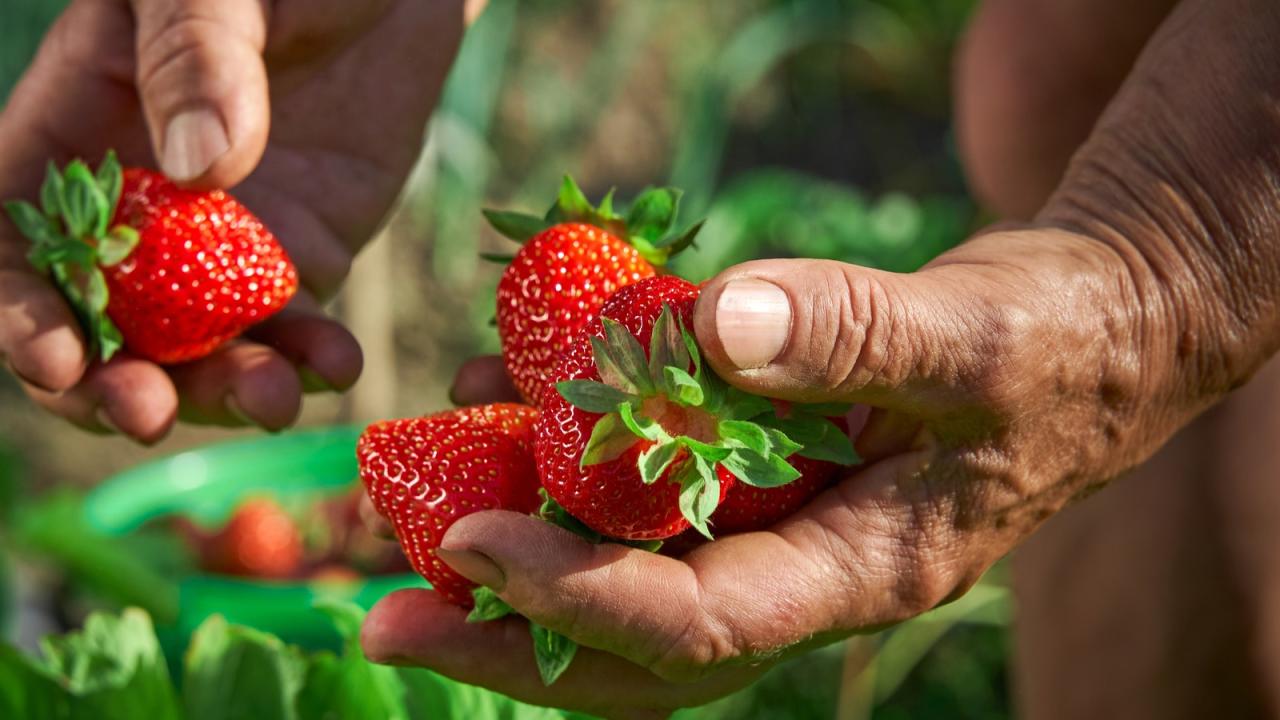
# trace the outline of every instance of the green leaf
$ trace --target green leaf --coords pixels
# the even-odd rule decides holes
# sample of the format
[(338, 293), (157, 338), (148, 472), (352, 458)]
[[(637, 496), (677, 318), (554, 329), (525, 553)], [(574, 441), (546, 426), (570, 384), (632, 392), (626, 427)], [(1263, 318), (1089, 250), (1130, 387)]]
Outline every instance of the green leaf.
[(681, 449), (681, 444), (673, 439), (653, 445), (641, 453), (638, 462), (642, 483), (649, 485), (656, 483), (667, 470)]
[(599, 419), (593, 429), (579, 465), (583, 468), (608, 462), (616, 459), (636, 443), (636, 438), (622, 421), (618, 413), (608, 413)]
[(86, 284), (84, 290), (84, 299), (88, 310), (92, 313), (99, 315), (106, 311), (109, 300), (109, 291), (104, 273), (96, 267), (86, 272)]
[(44, 215), (51, 220), (55, 220), (61, 217), (62, 211), (61, 201), (64, 185), (62, 174), (58, 167), (51, 160), (47, 166), (47, 172), (45, 180), (41, 188), (41, 203)]
[(770, 452), (777, 454), (785, 458), (789, 457), (799, 451), (803, 446), (793, 440), (786, 434), (780, 430), (770, 427), (765, 427), (764, 429), (769, 439), (770, 445)]
[(590, 342), (592, 346), (594, 362), (598, 373), (604, 383), (626, 394), (635, 395), (640, 393), (640, 389), (621, 367), (618, 360), (614, 357), (606, 341), (596, 337), (591, 337)]
[(771, 418), (761, 419), (762, 424), (779, 429), (802, 447), (795, 452), (803, 457), (845, 465), (854, 465), (861, 461), (854, 448), (852, 442), (845, 432), (827, 418), (821, 417), (800, 416), (785, 419)]
[(726, 419), (741, 420), (751, 420), (763, 417), (774, 417), (774, 406), (768, 399), (741, 391), (735, 388), (726, 388), (726, 392), (722, 414)]
[(478, 255), (483, 260), (490, 263), (506, 266), (513, 262), (516, 256), (509, 253), (495, 253), (483, 252)]
[(815, 403), (811, 404), (794, 404), (792, 407), (792, 414), (803, 414), (817, 416), (827, 418), (836, 418), (846, 416), (852, 408), (852, 405), (848, 403)]
[(5, 210), (11, 220), (21, 233), (39, 247), (43, 246), (54, 247), (60, 245), (63, 240), (56, 223), (43, 214), (34, 206), (29, 203), (20, 201), (5, 202)]
[(684, 406), (691, 407), (701, 406), (704, 402), (705, 396), (702, 386), (684, 370), (677, 367), (669, 366), (664, 369), (664, 382), (666, 392), (669, 398)]
[(686, 448), (693, 454), (713, 464), (721, 462), (733, 452), (733, 448), (719, 446), (708, 444), (687, 436), (682, 436), (678, 439), (682, 446)]
[(64, 173), (64, 186), (61, 204), (68, 233), (74, 238), (99, 237), (105, 234), (110, 218), (112, 209), (108, 207), (107, 200), (98, 185), (97, 180), (85, 164), (78, 160), (69, 164)]
[(364, 609), (354, 603), (331, 599), (319, 599), (312, 603), (312, 607), (330, 619), (339, 635), (347, 643), (358, 642), (362, 625), (367, 614)]
[(696, 340), (690, 332), (684, 327), (683, 322), (680, 322), (681, 339), (689, 356), (689, 362), (693, 365), (695, 378), (701, 379), (703, 375), (703, 367), (699, 349)]
[(365, 613), (360, 607), (348, 602), (318, 602), (315, 607), (330, 617), (344, 640), (344, 652), (340, 657), (324, 651), (313, 655), (306, 664), (306, 675), (295, 704), (299, 720), (338, 718), (344, 720), (409, 720), (405, 685), (394, 668), (373, 665), (367, 661), (360, 646), (359, 634)]
[(137, 231), (131, 227), (124, 225), (119, 225), (111, 229), (110, 233), (98, 244), (98, 263), (101, 267), (108, 268), (119, 264), (129, 257), (140, 242), (140, 237)]
[(521, 243), (525, 243), (552, 225), (547, 219), (522, 213), (491, 210), (482, 210), (483, 214), (491, 226), (503, 236)]
[(177, 720), (182, 715), (150, 618), (140, 609), (128, 609), (118, 616), (97, 613), (89, 617), (82, 631), (42, 640), (44, 660), (41, 670), (46, 675), (57, 679), (66, 693), (63, 701), (69, 713), (65, 717), (119, 720), (141, 717)]
[(629, 381), (639, 389), (640, 395), (651, 395), (655, 389), (648, 372), (648, 362), (643, 349), (639, 342), (625, 326), (609, 318), (601, 316), (610, 356), (616, 361), (618, 368)]
[(97, 184), (107, 202), (108, 218), (113, 215), (121, 197), (123, 182), (123, 172), (114, 150), (109, 150), (100, 165), (96, 174)]
[(785, 485), (797, 479), (801, 474), (782, 457), (775, 453), (771, 453), (766, 457), (747, 450), (739, 449), (721, 462), (722, 466), (742, 482), (753, 487), (768, 489)]
[(587, 380), (571, 380), (557, 383), (556, 388), (560, 395), (573, 406), (588, 412), (605, 414), (616, 411), (620, 405), (628, 402), (635, 397), (625, 393), (609, 385), (599, 382)]
[(718, 423), (718, 435), (732, 446), (748, 449), (759, 455), (767, 455), (772, 449), (772, 442), (765, 429), (756, 423), (737, 420), (725, 420)]
[(631, 403), (619, 405), (617, 414), (624, 425), (633, 435), (654, 442), (663, 442), (670, 437), (658, 422), (641, 415), (637, 415)]
[(668, 257), (674, 256), (682, 252), (695, 245), (696, 238), (705, 224), (705, 220), (697, 223), (687, 230), (681, 235), (663, 246), (664, 251), (667, 253)]
[(499, 619), (515, 613), (513, 609), (490, 588), (481, 586), (472, 591), (474, 606), (467, 618), (467, 623), (480, 623)]
[(682, 514), (699, 533), (710, 539), (714, 539), (707, 524), (719, 503), (720, 483), (713, 467), (707, 461), (695, 455), (683, 479), (679, 500), (679, 504)]
[(597, 544), (603, 541), (603, 537), (572, 515), (549, 495), (544, 488), (539, 488), (539, 493), (543, 500), (537, 516), (550, 523), (567, 530), (585, 539), (589, 542)]
[(533, 641), (537, 666), (544, 685), (549, 686), (555, 683), (572, 662), (578, 647), (575, 642), (562, 635), (531, 622), (530, 629)]
[(123, 348), (124, 340), (121, 332), (115, 324), (105, 314), (98, 317), (95, 322), (93, 334), (100, 358), (103, 363), (110, 361), (113, 356)]
[(557, 220), (584, 220), (590, 218), (595, 212), (589, 200), (571, 176), (567, 175), (563, 179), (556, 208), (558, 212)]
[(619, 219), (614, 210), (614, 204), (616, 193), (616, 187), (610, 189), (600, 203), (596, 211), (599, 216), (607, 220)]
[(243, 718), (273, 718), (281, 720), (295, 720), (298, 716), (296, 710), (307, 672), (306, 662), (297, 649), (285, 646), (279, 639), (262, 632), (229, 624), (218, 615), (206, 621), (195, 633), (188, 651), (183, 686), (187, 720), (237, 720)]
[(664, 303), (663, 309), (655, 321), (650, 337), (648, 362), (649, 374), (655, 385), (662, 381), (664, 368), (668, 366), (677, 364), (671, 352), (670, 337), (677, 332), (669, 305)]
[(671, 188), (652, 188), (643, 192), (634, 202), (628, 214), (626, 222), (629, 234), (642, 238), (655, 247), (660, 247), (660, 242), (670, 230), (675, 221), (682, 192)]

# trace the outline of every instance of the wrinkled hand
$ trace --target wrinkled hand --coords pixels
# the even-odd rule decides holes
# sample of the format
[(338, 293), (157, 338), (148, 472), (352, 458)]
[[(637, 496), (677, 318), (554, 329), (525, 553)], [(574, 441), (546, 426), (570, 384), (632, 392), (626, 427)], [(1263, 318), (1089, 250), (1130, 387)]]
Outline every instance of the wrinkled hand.
[(123, 354), (104, 366), (89, 362), (74, 316), (51, 285), (25, 263), (26, 242), (7, 221), (0, 222), (0, 354), (36, 403), (88, 430), (119, 432), (148, 443), (163, 438), (176, 420), (280, 429), (295, 421), (303, 391), (346, 390), (359, 376), (363, 359), (353, 336), (318, 309), (344, 279), (355, 252), (369, 239), (393, 202), (421, 148), (426, 122), (458, 45), (463, 25), (462, 0), (381, 0), (353, 3), (336, 0), (76, 0), (58, 21), (0, 117), (0, 198), (35, 198), (48, 159), (61, 163), (77, 156), (95, 164), (109, 147), (118, 149), (124, 163), (158, 166), (177, 181), (194, 188), (228, 187), (275, 231), (297, 265), (305, 288), (291, 307), (238, 342), (197, 363), (166, 369)]
[[(820, 260), (761, 261), (729, 269), (706, 286), (695, 311), (695, 330), (710, 363), (730, 384), (794, 401), (851, 401), (875, 407), (855, 443), (869, 463), (770, 531), (723, 538), (675, 559), (615, 545), (591, 545), (542, 521), (499, 511), (460, 519), (445, 537), (440, 557), (464, 575), (493, 589), (519, 613), (585, 646), (566, 674), (550, 689), (540, 685), (522, 620), (466, 625), (463, 612), (420, 590), (395, 594), (371, 613), (363, 640), (371, 658), (417, 664), (527, 700), (619, 717), (661, 717), (675, 708), (703, 703), (740, 687), (786, 654), (904, 620), (959, 596), (992, 564), (1055, 512), (1149, 456), (1174, 431), (1256, 370), (1280, 342), (1280, 217), (1273, 179), (1280, 173), (1280, 66), (1272, 38), (1280, 29), (1280, 11), (1264, 0), (1185, 1), (1159, 32), (1035, 224), (981, 235), (914, 274), (898, 275)], [(494, 399), (475, 390), (501, 387), (500, 367), (491, 362), (468, 365), (455, 393), (465, 402)]]

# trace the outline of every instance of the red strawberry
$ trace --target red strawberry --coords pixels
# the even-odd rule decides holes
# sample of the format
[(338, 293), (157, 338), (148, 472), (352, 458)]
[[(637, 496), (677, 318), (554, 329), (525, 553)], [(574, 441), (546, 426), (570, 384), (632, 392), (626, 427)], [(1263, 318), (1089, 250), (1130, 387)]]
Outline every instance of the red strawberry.
[[(771, 402), (728, 387), (703, 364), (695, 342), (687, 330), (699, 288), (677, 277), (659, 276), (625, 288), (607, 301), (599, 317), (562, 357), (543, 396), (543, 413), (536, 428), (536, 456), (544, 489), (570, 514), (601, 535), (627, 540), (652, 540), (672, 537), (692, 526), (709, 537), (708, 521), (725, 494), (739, 481), (761, 487), (777, 487), (800, 475), (785, 458), (797, 451), (850, 461), (853, 450), (847, 439), (820, 427), (831, 423), (808, 412), (807, 406), (795, 406), (787, 419), (777, 418)], [(808, 440), (803, 446), (792, 438), (804, 436)]]
[[(742, 483), (733, 487), (712, 517), (711, 524), (717, 533), (726, 534), (761, 530), (769, 527), (798, 510), (830, 485), (841, 468), (840, 464), (794, 455), (789, 461), (801, 475), (793, 482), (775, 488), (756, 488)], [(842, 418), (831, 418), (831, 423), (847, 434), (847, 422)], [(727, 471), (720, 467), (721, 478), (729, 475)]]
[(222, 574), (269, 579), (283, 579), (295, 576), (302, 568), (304, 561), (304, 541), (300, 530), (293, 517), (271, 498), (255, 498), (246, 501), (238, 507), (226, 525), (206, 541), (201, 548), (202, 566), (209, 571)]
[(113, 154), (109, 154), (95, 177), (83, 163), (75, 160), (61, 174), (52, 165), (41, 195), (42, 209), (26, 203), (11, 203), (6, 206), (16, 225), (35, 243), (29, 258), (38, 269), (48, 270), (81, 317), (90, 340), (105, 361), (123, 346), (136, 355), (161, 364), (177, 364), (201, 358), (282, 309), (296, 293), (298, 280), (295, 268), (271, 232), (241, 204), (223, 191), (197, 192), (182, 190), (158, 173), (132, 168), (122, 171)]
[(545, 218), (494, 212), (485, 213), (495, 227), (506, 235), (524, 243), (507, 268), (498, 286), (497, 322), (506, 364), (514, 384), (526, 401), (538, 406), (547, 377), (562, 353), (616, 290), (656, 274), (655, 267), (691, 243), (697, 228), (679, 238), (663, 239), (674, 224), (680, 193), (671, 189), (650, 190), (638, 199), (626, 219), (613, 213), (611, 196), (598, 208), (593, 207), (573, 181), (567, 177), (557, 204)]
[(532, 514), (539, 507), (538, 480), (533, 458), (532, 431), (538, 411), (524, 405), (496, 404), (450, 411), (422, 418), (377, 423), (368, 428), (358, 443), (359, 472), (376, 510), (390, 521), (413, 567), (444, 597), (457, 605), (471, 606), (474, 584), (454, 572), (435, 556), (445, 532), (459, 518), (482, 510), (505, 509)]

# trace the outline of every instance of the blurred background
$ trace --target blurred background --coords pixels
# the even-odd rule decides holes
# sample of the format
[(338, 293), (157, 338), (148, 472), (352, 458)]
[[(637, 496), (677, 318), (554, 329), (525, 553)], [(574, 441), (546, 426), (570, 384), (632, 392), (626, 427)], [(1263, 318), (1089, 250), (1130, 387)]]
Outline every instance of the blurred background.
[[(497, 335), (489, 325), (500, 270), (479, 260), (479, 253), (510, 249), (482, 223), (481, 207), (543, 209), (564, 172), (572, 173), (595, 199), (615, 185), (625, 198), (650, 185), (673, 184), (686, 190), (681, 225), (708, 218), (698, 249), (679, 258), (674, 270), (698, 281), (735, 262), (763, 256), (827, 257), (909, 272), (964, 238), (982, 219), (965, 189), (954, 145), (950, 115), (950, 59), (973, 0), (742, 0), (696, 3), (679, 0), (491, 0), (467, 38), (431, 127), (430, 139), (400, 206), (376, 242), (357, 262), (348, 286), (333, 308), (361, 340), (367, 357), (365, 377), (347, 398), (310, 398), (301, 424), (305, 427), (341, 426), (443, 409), (451, 376), (464, 357), (497, 350)], [(1011, 715), (1006, 673), (1009, 607), (999, 568), (964, 600), (889, 632), (828, 648), (776, 670), (756, 688), (721, 704), (727, 717), (838, 718), (1003, 718)], [(84, 558), (35, 531), (26, 517), (72, 517), (83, 492), (131, 466), (248, 434), (184, 427), (156, 449), (81, 434), (34, 410), (6, 375), (0, 378), (0, 524), (0, 599), (8, 637), (29, 648), (37, 634), (74, 625), (87, 609), (138, 600), (85, 568)], [(0, 98), (5, 98), (64, 0), (0, 0)], [(156, 571), (155, 583), (199, 560), (162, 535), (120, 539), (125, 554)]]

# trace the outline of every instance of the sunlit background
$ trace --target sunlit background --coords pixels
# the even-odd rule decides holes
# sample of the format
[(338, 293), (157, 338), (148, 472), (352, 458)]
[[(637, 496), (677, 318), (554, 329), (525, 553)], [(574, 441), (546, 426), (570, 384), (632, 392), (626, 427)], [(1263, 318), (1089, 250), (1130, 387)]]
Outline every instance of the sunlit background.
[[(489, 324), (499, 270), (479, 259), (479, 252), (509, 250), (482, 222), (481, 207), (544, 208), (562, 174), (570, 171), (594, 198), (616, 185), (624, 198), (648, 185), (671, 184), (686, 190), (682, 225), (709, 218), (698, 250), (678, 259), (674, 270), (698, 281), (737, 261), (766, 256), (830, 257), (898, 271), (912, 270), (965, 237), (980, 221), (959, 170), (950, 118), (950, 57), (972, 4), (971, 0), (643, 0), (492, 0), (467, 38), (431, 128), (430, 139), (401, 205), (376, 243), (358, 260), (347, 288), (332, 310), (346, 320), (367, 351), (366, 376), (348, 397), (310, 399), (303, 426), (341, 425), (443, 409), (450, 376), (464, 357), (496, 350), (497, 336)], [(715, 705), (703, 717), (838, 718), (1003, 718), (1011, 715), (1006, 676), (1009, 607), (1003, 583), (990, 577), (966, 599), (892, 631), (828, 648), (782, 666), (755, 688)], [(86, 489), (142, 461), (245, 434), (183, 427), (155, 450), (85, 435), (35, 411), (8, 377), (0, 378), (0, 518), (10, 518), (0, 531), (0, 614), (10, 636), (29, 644), (35, 632), (76, 625), (88, 609), (140, 602), (135, 591), (106, 584), (69, 550), (50, 540), (30, 518), (74, 518), (76, 498), (66, 488)], [(0, 2), (0, 97), (6, 96), (62, 1), (4, 0)], [(153, 538), (123, 540), (129, 553), (169, 572), (187, 562), (173, 544)], [(28, 612), (12, 612), (19, 587)]]

